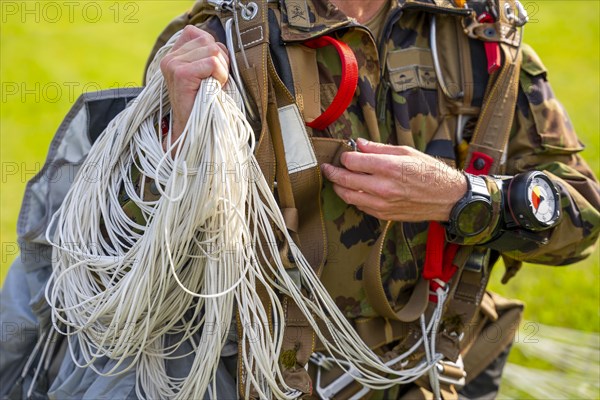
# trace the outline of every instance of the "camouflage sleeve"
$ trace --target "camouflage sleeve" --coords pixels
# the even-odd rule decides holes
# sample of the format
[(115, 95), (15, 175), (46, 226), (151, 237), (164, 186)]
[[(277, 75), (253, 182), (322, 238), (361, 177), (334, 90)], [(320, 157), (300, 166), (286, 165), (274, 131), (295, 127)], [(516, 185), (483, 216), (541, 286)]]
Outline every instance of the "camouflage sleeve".
[[(537, 234), (539, 240), (512, 240), (510, 248), (502, 247), (503, 255), (516, 260), (551, 265), (563, 265), (578, 261), (590, 255), (600, 234), (600, 189), (597, 179), (587, 164), (579, 154), (584, 148), (577, 136), (565, 109), (555, 97), (547, 79), (547, 72), (542, 62), (531, 47), (523, 44), (523, 63), (520, 76), (520, 89), (514, 122), (509, 143), (506, 174), (512, 175), (531, 170), (541, 170), (547, 173), (560, 191), (562, 216), (557, 226), (549, 230)], [(494, 223), (500, 223), (500, 199), (498, 186), (491, 178), (488, 183), (494, 205), (494, 215), (492, 228), (462, 244), (480, 244), (488, 242), (487, 246), (495, 249), (494, 242), (489, 242), (494, 234)], [(541, 240), (548, 241), (542, 245), (538, 244)]]

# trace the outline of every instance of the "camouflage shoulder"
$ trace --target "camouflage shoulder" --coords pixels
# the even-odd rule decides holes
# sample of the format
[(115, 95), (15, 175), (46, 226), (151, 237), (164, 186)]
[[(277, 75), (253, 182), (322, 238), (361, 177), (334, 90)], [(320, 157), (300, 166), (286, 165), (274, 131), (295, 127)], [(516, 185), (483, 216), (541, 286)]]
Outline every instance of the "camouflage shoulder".
[(547, 74), (547, 70), (540, 57), (530, 45), (523, 43), (521, 46), (521, 51), (523, 55), (522, 63), (521, 68), (521, 74), (526, 73), (531, 76), (545, 75)]

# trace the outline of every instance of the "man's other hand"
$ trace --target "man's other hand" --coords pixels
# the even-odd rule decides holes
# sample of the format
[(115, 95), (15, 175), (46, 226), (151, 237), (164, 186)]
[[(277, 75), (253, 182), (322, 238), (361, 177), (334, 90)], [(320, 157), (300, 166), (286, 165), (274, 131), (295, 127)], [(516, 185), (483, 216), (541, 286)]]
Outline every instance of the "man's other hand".
[(360, 152), (347, 152), (342, 155), (341, 161), (345, 168), (340, 168), (327, 164), (322, 165), (323, 174), (332, 182), (335, 191), (346, 203), (354, 205), (362, 211), (383, 220), (405, 221), (409, 222), (434, 220), (439, 221), (447, 221), (453, 206), (467, 191), (466, 177), (459, 171), (446, 165), (441, 161), (407, 146), (391, 146), (359, 139), (358, 144)]

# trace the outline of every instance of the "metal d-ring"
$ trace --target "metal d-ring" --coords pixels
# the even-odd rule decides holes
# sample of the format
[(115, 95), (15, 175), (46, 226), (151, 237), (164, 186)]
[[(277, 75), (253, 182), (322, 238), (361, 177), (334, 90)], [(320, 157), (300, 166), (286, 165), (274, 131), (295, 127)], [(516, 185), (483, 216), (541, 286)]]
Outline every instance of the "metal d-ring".
[(251, 20), (257, 16), (259, 8), (257, 4), (252, 1), (247, 4), (243, 4), (238, 0), (208, 0), (208, 3), (215, 7), (216, 10), (221, 11), (226, 10), (234, 13), (236, 9), (240, 9), (240, 13), (243, 19), (247, 21)]
[(257, 16), (258, 12), (258, 5), (254, 2), (249, 2), (248, 4), (244, 5), (243, 3), (239, 3), (241, 7), (241, 15), (243, 19), (247, 21), (251, 20)]
[(515, 3), (516, 10), (518, 13), (518, 17), (515, 13), (515, 10), (507, 2), (504, 6), (504, 12), (508, 21), (517, 27), (521, 27), (525, 25), (529, 20), (527, 12), (520, 1), (516, 0)]

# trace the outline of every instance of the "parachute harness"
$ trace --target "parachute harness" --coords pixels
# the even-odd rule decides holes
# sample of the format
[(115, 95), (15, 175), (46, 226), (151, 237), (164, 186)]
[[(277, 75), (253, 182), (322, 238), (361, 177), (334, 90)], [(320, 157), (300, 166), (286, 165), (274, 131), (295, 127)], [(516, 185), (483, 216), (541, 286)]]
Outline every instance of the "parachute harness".
[[(181, 136), (174, 140), (170, 128), (166, 138), (168, 148), (163, 150), (158, 122), (170, 109), (166, 86), (158, 66), (161, 58), (169, 51), (181, 33), (177, 34), (159, 51), (149, 69), (147, 87), (109, 125), (92, 148), (85, 162), (97, 166), (101, 174), (90, 180), (83, 167), (45, 234), (53, 246), (53, 272), (46, 290), (54, 327), (68, 338), (71, 357), (77, 365), (94, 369), (100, 375), (118, 375), (135, 368), (137, 397), (180, 399), (216, 395), (215, 377), (219, 360), (237, 306), (243, 329), (238, 338), (242, 345), (240, 361), (247, 372), (246, 398), (251, 386), (260, 398), (295, 398), (301, 394), (285, 384), (279, 362), (285, 319), (279, 293), (286, 294), (296, 302), (336, 364), (367, 388), (382, 389), (413, 381), (434, 368), (442, 356), (435, 351), (435, 339), (446, 289), (437, 289), (438, 304), (429, 322), (421, 318), (423, 335), (411, 349), (385, 364), (361, 339), (334, 302), (286, 230), (281, 212), (254, 156), (254, 134), (245, 117), (242, 98), (232, 79), (223, 89), (213, 77), (203, 80), (192, 113)], [(303, 292), (285, 270), (279, 251), (274, 227), (283, 235), (299, 270)], [(187, 377), (169, 377), (166, 361), (194, 357)], [(118, 193), (124, 193), (139, 210), (145, 221), (133, 220), (124, 212)], [(427, 359), (407, 369), (394, 370), (392, 364), (408, 365), (407, 358), (424, 344)], [(111, 369), (100, 371), (93, 363), (104, 356), (116, 361)], [(256, 289), (258, 283), (264, 287), (273, 311), (265, 309)], [(148, 181), (161, 195), (156, 201), (144, 198)], [(132, 179), (135, 169), (142, 175), (139, 180)], [(84, 362), (78, 363), (77, 345)]]

